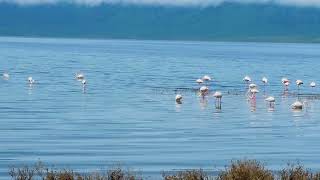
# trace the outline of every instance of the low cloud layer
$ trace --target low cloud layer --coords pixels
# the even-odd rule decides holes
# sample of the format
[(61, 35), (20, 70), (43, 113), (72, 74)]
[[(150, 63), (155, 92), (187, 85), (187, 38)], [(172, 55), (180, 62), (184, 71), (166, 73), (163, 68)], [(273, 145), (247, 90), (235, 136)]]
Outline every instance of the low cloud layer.
[(248, 3), (269, 3), (283, 5), (299, 6), (320, 7), (320, 0), (0, 0), (0, 2), (13, 3), (21, 5), (30, 5), (45, 4), (68, 3), (72, 3), (82, 5), (96, 6), (104, 3), (107, 4), (131, 4), (152, 5), (157, 5), (180, 6), (216, 6), (220, 4), (225, 2)]

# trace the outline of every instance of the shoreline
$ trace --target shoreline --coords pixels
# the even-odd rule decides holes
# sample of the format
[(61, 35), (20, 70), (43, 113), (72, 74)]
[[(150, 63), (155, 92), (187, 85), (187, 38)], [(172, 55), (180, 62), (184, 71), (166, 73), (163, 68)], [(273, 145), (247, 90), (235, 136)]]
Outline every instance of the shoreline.
[(304, 40), (294, 40), (290, 41), (282, 40), (264, 40), (262, 39), (250, 40), (250, 38), (246, 39), (223, 39), (225, 38), (217, 39), (164, 39), (159, 39), (137, 38), (121, 38), (99, 37), (88, 37), (82, 36), (84, 37), (68, 36), (53, 36), (31, 35), (1, 35), (0, 33), (0, 38), (22, 39), (37, 39), (58, 40), (77, 40), (98, 41), (134, 41), (165, 42), (175, 42), (196, 43), (254, 43), (262, 43), (283, 44), (313, 44), (315, 45), (320, 44), (320, 39), (312, 41)]
[(12, 166), (9, 168), (8, 175), (15, 180), (26, 180), (39, 179), (54, 180), (135, 180), (152, 179), (175, 180), (248, 180), (252, 179), (261, 180), (320, 180), (320, 171), (311, 171), (299, 163), (291, 164), (288, 163), (286, 167), (275, 171), (268, 169), (264, 163), (256, 160), (249, 160), (245, 159), (241, 160), (232, 161), (226, 166), (224, 170), (219, 170), (216, 174), (214, 170), (193, 169), (165, 171), (159, 172), (158, 178), (151, 176), (143, 176), (143, 170), (137, 170), (119, 165), (115, 165), (107, 169), (93, 172), (78, 172), (71, 169), (67, 169), (47, 168), (53, 166), (48, 166), (40, 161), (31, 166), (22, 166), (18, 167)]

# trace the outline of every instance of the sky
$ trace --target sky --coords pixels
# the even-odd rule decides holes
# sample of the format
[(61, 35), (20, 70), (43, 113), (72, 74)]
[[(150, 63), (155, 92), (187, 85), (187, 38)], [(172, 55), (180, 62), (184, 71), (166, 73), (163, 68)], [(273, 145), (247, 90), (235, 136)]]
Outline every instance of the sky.
[(225, 2), (249, 3), (270, 3), (282, 5), (310, 7), (320, 7), (320, 0), (0, 0), (0, 2), (13, 3), (21, 5), (29, 5), (48, 4), (52, 4), (64, 2), (77, 4), (82, 5), (96, 6), (104, 3), (111, 4), (132, 4), (153, 5), (157, 5), (180, 6), (216, 6)]

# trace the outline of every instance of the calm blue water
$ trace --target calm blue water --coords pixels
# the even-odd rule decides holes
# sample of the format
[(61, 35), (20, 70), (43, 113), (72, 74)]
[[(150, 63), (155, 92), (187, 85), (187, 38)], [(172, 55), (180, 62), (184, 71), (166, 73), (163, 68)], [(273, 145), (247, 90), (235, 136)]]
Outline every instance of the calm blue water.
[[(283, 88), (281, 84), (281, 77), (286, 76), (292, 80), (301, 79), (306, 83), (301, 89), (302, 94), (316, 94), (320, 92), (318, 87), (313, 90), (307, 85), (312, 81), (317, 81), (320, 85), (320, 45), (314, 44), (231, 43), (140, 41), (110, 40), (103, 41), (91, 40), (7, 38), (1, 37), (0, 42), (0, 72), (8, 71), (11, 76), (9, 81), (1, 80), (0, 101), (0, 177), (7, 176), (8, 165), (31, 164), (39, 160), (60, 167), (68, 167), (81, 171), (97, 170), (119, 162), (135, 169), (142, 170), (145, 175), (159, 175), (161, 171), (188, 168), (222, 169), (232, 159), (254, 158), (263, 161), (271, 168), (276, 169), (283, 166), (288, 162), (300, 161), (308, 168), (319, 169), (320, 153), (320, 100), (301, 97), (308, 102), (308, 107), (300, 112), (293, 112), (289, 106), (298, 98), (290, 93), (297, 93), (297, 87), (292, 83), (289, 96), (283, 95)], [(260, 80), (264, 75), (269, 78), (270, 83), (266, 88), (266, 94), (275, 96), (276, 101), (275, 111), (270, 111), (264, 101), (263, 88), (260, 88), (255, 107), (244, 95), (245, 86), (241, 79), (246, 75), (250, 75), (254, 81), (261, 86)], [(221, 90), (224, 94), (221, 111), (215, 109), (213, 97), (202, 99), (197, 96), (195, 89), (199, 88), (195, 80), (207, 73), (216, 79), (210, 85), (211, 90)], [(84, 93), (80, 83), (74, 79), (74, 74), (79, 71), (85, 72), (88, 85)], [(183, 104), (177, 105), (174, 99), (176, 91), (184, 96)], [(28, 76), (32, 76), (38, 82), (31, 89), (26, 82)]]

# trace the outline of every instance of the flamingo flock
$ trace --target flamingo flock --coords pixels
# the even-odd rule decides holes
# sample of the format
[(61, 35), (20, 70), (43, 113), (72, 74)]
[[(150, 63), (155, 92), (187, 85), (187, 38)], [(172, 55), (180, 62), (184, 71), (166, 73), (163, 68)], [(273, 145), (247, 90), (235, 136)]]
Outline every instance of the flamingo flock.
[[(255, 102), (257, 94), (260, 92), (257, 84), (253, 83), (251, 78), (247, 74), (242, 80), (246, 85), (246, 90), (247, 88), (246, 95), (249, 100)], [(196, 80), (196, 82), (199, 86), (198, 93), (202, 98), (204, 98), (211, 95), (209, 89), (209, 83), (214, 80), (208, 75), (204, 75), (203, 77)], [(301, 102), (300, 98), (299, 98), (301, 87), (304, 83), (302, 80), (298, 79), (296, 83), (298, 90), (298, 99), (290, 107), (295, 110), (299, 110), (303, 109), (307, 102)], [(223, 94), (219, 91), (215, 91), (212, 95), (215, 99), (215, 105), (217, 109), (221, 109), (222, 100)], [(75, 79), (81, 83), (84, 91), (87, 85), (87, 81), (83, 72), (79, 72), (75, 74)], [(290, 80), (288, 78), (284, 77), (280, 80), (284, 88), (284, 93), (288, 92), (290, 84)], [(274, 96), (269, 96), (264, 99), (268, 104), (269, 108), (274, 108), (276, 100)], [(30, 87), (36, 84), (36, 80), (31, 76), (27, 77), (27, 81)], [(182, 104), (183, 96), (180, 94), (176, 94), (175, 99), (176, 103)], [(261, 81), (264, 87), (264, 94), (265, 92), (265, 88), (269, 82), (267, 77), (262, 77)], [(10, 79), (10, 74), (6, 72), (2, 74), (2, 78), (7, 81)], [(316, 86), (316, 82), (312, 81), (309, 85), (313, 90)]]
[[(85, 88), (87, 84), (87, 79), (86, 81), (85, 76), (84, 74), (80, 72), (81, 73), (76, 73), (75, 75), (75, 79), (81, 82), (83, 88)], [(27, 79), (27, 82), (31, 88), (35, 83), (36, 85), (36, 80), (31, 76), (30, 75)], [(6, 72), (2, 74), (2, 76), (3, 80), (4, 80), (8, 81), (10, 78), (10, 77), (9, 73)]]
[[(242, 80), (246, 85), (246, 97), (251, 101), (255, 102), (258, 93), (260, 92), (258, 88), (258, 85), (252, 82), (252, 80), (250, 76), (246, 75)], [(209, 76), (210, 75), (204, 75), (203, 77), (196, 80), (196, 83), (199, 85), (198, 94), (203, 98), (207, 96), (210, 96), (210, 92), (209, 90), (208, 83), (214, 79)], [(291, 108), (294, 110), (302, 110), (306, 105), (306, 101), (302, 102), (299, 97), (301, 86), (305, 83), (301, 80), (299, 79), (295, 81), (298, 89), (298, 96), (297, 100), (293, 103), (291, 104)], [(215, 98), (215, 106), (217, 109), (221, 109), (222, 97), (223, 96), (222, 92), (218, 91), (214, 92), (211, 96)], [(270, 109), (274, 109), (276, 102), (276, 101), (275, 97), (271, 96), (265, 96), (265, 101), (267, 102), (268, 106)], [(290, 80), (288, 78), (284, 77), (281, 80), (285, 92), (288, 92), (290, 84)], [(267, 78), (268, 77), (262, 77), (261, 81), (263, 84), (264, 90), (264, 94), (267, 85), (269, 82)], [(182, 103), (183, 96), (181, 94), (177, 94), (176, 97), (176, 102), (180, 104)], [(311, 81), (310, 86), (313, 90), (316, 86), (316, 83)]]

